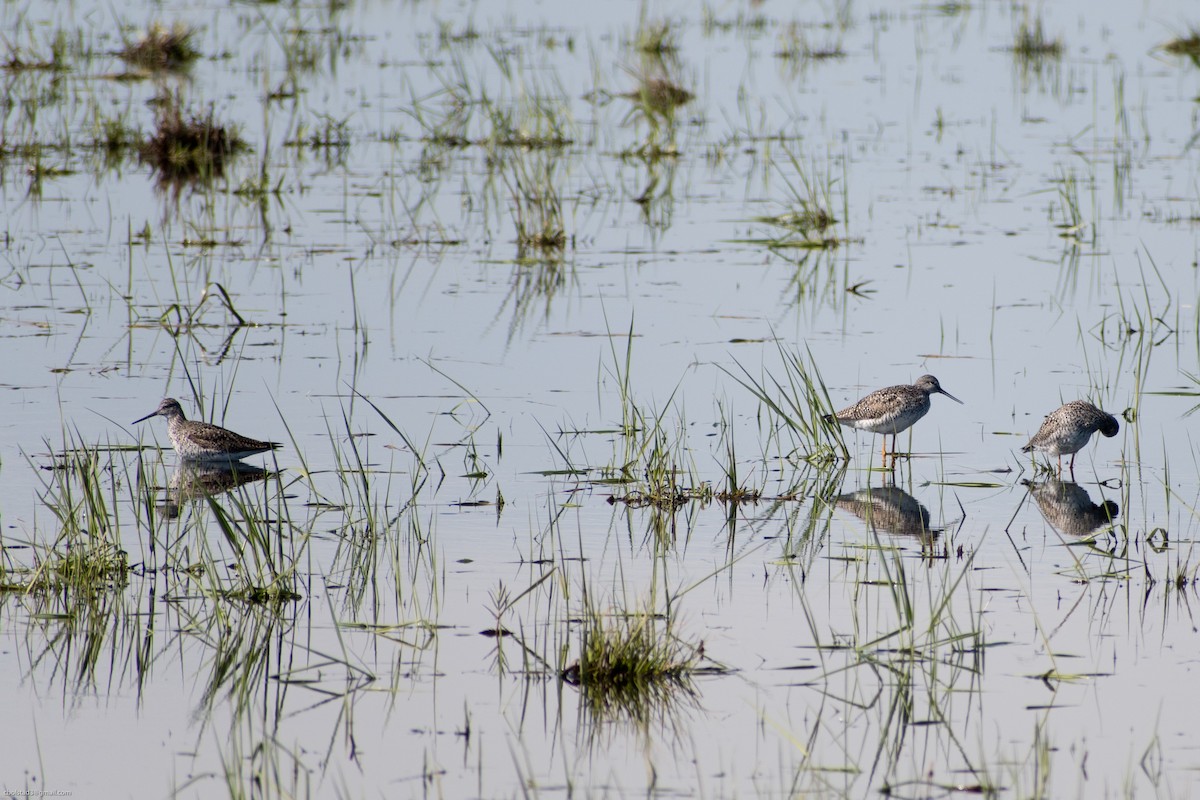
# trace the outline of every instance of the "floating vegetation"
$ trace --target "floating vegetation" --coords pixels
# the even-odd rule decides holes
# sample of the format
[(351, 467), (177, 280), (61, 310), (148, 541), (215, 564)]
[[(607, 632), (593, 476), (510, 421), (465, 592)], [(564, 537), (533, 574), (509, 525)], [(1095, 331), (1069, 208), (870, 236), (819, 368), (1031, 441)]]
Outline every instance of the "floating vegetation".
[(188, 68), (202, 55), (193, 45), (195, 30), (186, 24), (178, 22), (169, 27), (155, 21), (141, 36), (129, 42), (117, 53), (121, 59), (138, 68), (154, 71), (176, 71)]
[(205, 113), (193, 112), (185, 115), (177, 95), (168, 95), (158, 106), (155, 133), (141, 146), (140, 155), (144, 163), (151, 165), (163, 183), (174, 185), (190, 183), (206, 183), (223, 174), (227, 159), (248, 147), (235, 129), (217, 122), (211, 106)]

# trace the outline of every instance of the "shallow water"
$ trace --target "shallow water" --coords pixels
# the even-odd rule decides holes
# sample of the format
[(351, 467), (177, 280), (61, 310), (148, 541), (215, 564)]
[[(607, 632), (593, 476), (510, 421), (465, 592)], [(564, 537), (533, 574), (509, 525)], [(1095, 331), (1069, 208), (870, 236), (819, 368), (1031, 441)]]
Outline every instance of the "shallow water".
[[(6, 222), (0, 325), (9, 352), (0, 457), (5, 484), (2, 619), (4, 789), (114, 794), (387, 796), (951, 794), (958, 788), (1016, 796), (1188, 795), (1197, 766), (1189, 685), (1195, 662), (1197, 451), (1190, 434), (1200, 358), (1197, 316), (1196, 65), (1160, 48), (1189, 25), (1180, 4), (1061, 3), (1028, 12), (1003, 5), (777, 7), (649, 8), (642, 28), (666, 20), (675, 48), (658, 59), (635, 48), (640, 6), (371, 4), (190, 6), (130, 4), (10, 5), (0, 196)], [(846, 432), (850, 459), (824, 460), (747, 388), (757, 383), (779, 402), (791, 358), (814, 369), (838, 409), (873, 389), (933, 373), (964, 405), (935, 396), (931, 413), (899, 441), (913, 457), (883, 471), (875, 436)], [(97, 120), (122, 120), (146, 138), (156, 123), (149, 101), (165, 91), (239, 129), (249, 146), (212, 185), (162, 186), (133, 150), (102, 158)], [(613, 621), (646, 609), (696, 657), (694, 675), (629, 700), (581, 689), (561, 677), (579, 655), (588, 608)], [(285, 444), (267, 477), (224, 489), (178, 469), (161, 420), (129, 426), (170, 395), (190, 414)], [(1080, 396), (1121, 417), (1121, 432), (1080, 452), (1073, 483), (1052, 482), (1018, 451), (1047, 412)], [(153, 19), (197, 25), (200, 59), (187, 75), (118, 80), (122, 36)], [(538, 210), (518, 196), (545, 171), (562, 204), (564, 248), (518, 246), (517, 223)], [(837, 220), (830, 249), (769, 245), (786, 231), (762, 219), (799, 211), (808, 187)], [(124, 549), (131, 567), (92, 584), (43, 581), (54, 560), (105, 542)], [(665, 473), (683, 490), (727, 489), (731, 468), (759, 502), (690, 499), (669, 507), (616, 503)], [(633, 93), (642, 77), (667, 77), (696, 96), (668, 118), (639, 114)], [(1063, 54), (1020, 58), (1011, 48), (1025, 13), (1038, 13)], [(541, 137), (553, 119), (570, 144), (496, 145), (502, 114)], [(68, 453), (96, 453), (101, 498), (84, 494), (86, 469), (55, 470)], [(299, 596), (276, 602), (234, 595), (275, 575)], [(48, 54), (59, 30), (67, 44), (62, 69), (14, 69)], [(787, 55), (805, 45), (836, 57)]]

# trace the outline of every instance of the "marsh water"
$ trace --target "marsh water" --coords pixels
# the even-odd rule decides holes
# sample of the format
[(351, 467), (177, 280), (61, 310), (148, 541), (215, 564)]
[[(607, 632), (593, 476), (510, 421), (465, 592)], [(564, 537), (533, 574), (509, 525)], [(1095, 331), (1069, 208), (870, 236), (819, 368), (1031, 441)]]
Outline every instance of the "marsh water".
[[(439, 3), (38, 3), (4, 2), (0, 318), (5, 350), (0, 621), (0, 777), (5, 791), (112, 797), (944, 796), (970, 792), (1009, 797), (1190, 796), (1200, 780), (1196, 532), (1200, 334), (1197, 289), (1200, 206), (1200, 60), (1166, 44), (1189, 37), (1200, 16), (1188, 3)], [(905, 457), (885, 463), (876, 436), (823, 426), (819, 415), (928, 372), (952, 393), (898, 440)], [(130, 425), (170, 395), (191, 415), (284, 446), (234, 471), (179, 462), (161, 419)], [(1046, 413), (1082, 397), (1119, 417), (1118, 436), (1094, 439), (1060, 477), (1019, 451)], [(195, 176), (147, 148), (169, 107), (234, 132), (245, 145)], [(586, 644), (633, 627), (665, 647), (664, 674), (619, 685), (589, 683), (578, 667)], [(136, 64), (117, 56), (154, 24), (191, 32), (191, 65)]]

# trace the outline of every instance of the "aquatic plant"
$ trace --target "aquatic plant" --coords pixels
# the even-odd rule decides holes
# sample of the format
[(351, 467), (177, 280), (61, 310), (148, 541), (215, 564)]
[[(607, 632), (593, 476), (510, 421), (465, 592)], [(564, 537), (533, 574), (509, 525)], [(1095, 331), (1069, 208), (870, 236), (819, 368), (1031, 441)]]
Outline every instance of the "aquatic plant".
[(579, 687), (590, 712), (598, 720), (631, 719), (640, 722), (680, 695), (689, 696), (694, 692), (690, 678), (703, 654), (703, 646), (686, 644), (674, 634), (670, 622), (648, 611), (607, 613), (589, 605), (579, 626), (579, 658), (562, 671), (561, 676), (565, 682)]
[(801, 24), (793, 22), (785, 26), (779, 37), (780, 43), (775, 53), (776, 57), (786, 62), (792, 62), (802, 64), (809, 62), (831, 60), (844, 58), (846, 54), (840, 42), (832, 42), (822, 45), (814, 45), (809, 41), (804, 28)]
[(127, 41), (117, 54), (121, 59), (137, 67), (150, 70), (162, 70), (173, 71), (187, 68), (201, 55), (194, 45), (195, 29), (185, 23), (177, 22), (169, 27), (157, 21), (150, 24), (144, 33), (135, 39)]
[(739, 374), (724, 368), (727, 373), (759, 400), (778, 426), (792, 434), (794, 451), (799, 460), (816, 464), (829, 464), (838, 458), (849, 459), (849, 453), (838, 425), (824, 422), (823, 418), (833, 411), (832, 400), (810, 352), (806, 360), (797, 352), (789, 352), (779, 343), (778, 352), (784, 363), (784, 376), (780, 378), (767, 371), (759, 378), (754, 377), (744, 365), (738, 364)]
[(1020, 23), (1015, 34), (1012, 51), (1018, 59), (1027, 62), (1045, 59), (1059, 59), (1065, 50), (1062, 40), (1058, 38), (1051, 38), (1045, 33), (1043, 20), (1039, 17), (1031, 22), (1029, 18), (1025, 16)]
[(171, 185), (190, 183), (206, 183), (222, 175), (228, 159), (248, 147), (235, 128), (218, 122), (211, 107), (205, 112), (184, 112), (180, 98), (173, 93), (161, 98), (156, 113), (156, 130), (143, 144), (140, 151), (142, 161), (153, 167), (162, 182)]
[[(764, 241), (770, 248), (781, 250), (796, 248), (807, 250), (835, 249), (847, 241), (849, 237), (833, 235), (830, 230), (840, 222), (848, 228), (849, 209), (844, 159), (842, 175), (838, 178), (829, 165), (804, 164), (794, 152), (785, 148), (790, 169), (776, 164), (776, 171), (783, 181), (789, 198), (788, 208), (779, 214), (755, 217), (756, 221), (770, 225), (780, 232)], [(834, 214), (834, 208), (839, 206), (842, 214), (840, 221)]]
[(1175, 55), (1188, 57), (1195, 66), (1200, 67), (1200, 29), (1190, 27), (1187, 33), (1173, 38), (1164, 43), (1161, 47), (1162, 51)]
[(649, 20), (646, 15), (646, 10), (643, 5), (641, 12), (638, 27), (634, 36), (633, 45), (636, 50), (648, 54), (659, 56), (675, 52), (678, 48), (676, 35), (673, 24), (667, 20)]

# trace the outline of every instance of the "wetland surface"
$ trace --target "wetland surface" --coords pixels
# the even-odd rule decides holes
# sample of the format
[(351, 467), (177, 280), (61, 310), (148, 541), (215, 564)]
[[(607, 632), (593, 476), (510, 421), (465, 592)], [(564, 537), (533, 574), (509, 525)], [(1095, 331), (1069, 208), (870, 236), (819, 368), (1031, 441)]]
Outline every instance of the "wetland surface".
[[(33, 3), (3, 2), (0, 323), (6, 353), (0, 603), (3, 790), (111, 797), (949, 796), (967, 792), (1006, 797), (1191, 796), (1197, 780), (1200, 443), (1193, 438), (1200, 395), (1200, 11), (1184, 3), (536, 3)], [(828, 427), (820, 416), (929, 372), (951, 393), (898, 440), (906, 456), (885, 464), (875, 435)], [(188, 414), (285, 447), (235, 469), (181, 463), (159, 418), (129, 424), (175, 396)], [(1019, 451), (1049, 412), (1071, 399), (1088, 399), (1121, 420), (1117, 437), (1095, 437), (1061, 477)]]

